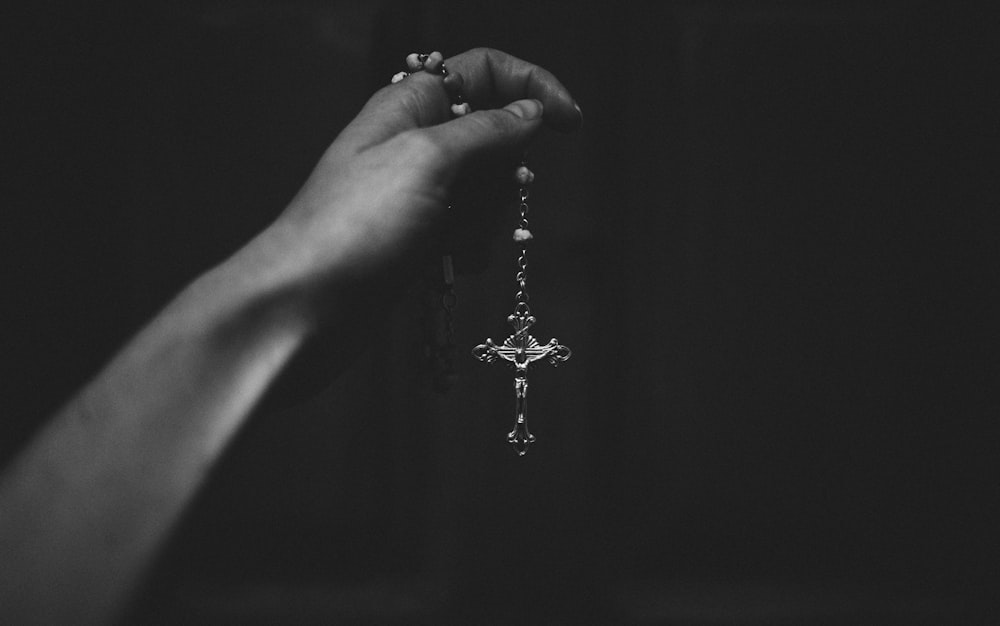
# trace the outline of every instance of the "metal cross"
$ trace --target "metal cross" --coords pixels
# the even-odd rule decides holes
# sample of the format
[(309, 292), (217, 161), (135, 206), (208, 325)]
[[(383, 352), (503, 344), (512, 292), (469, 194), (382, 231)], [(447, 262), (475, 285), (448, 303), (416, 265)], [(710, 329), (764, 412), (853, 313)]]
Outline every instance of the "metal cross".
[(519, 456), (525, 455), (529, 444), (535, 442), (535, 437), (528, 430), (526, 419), (526, 398), (528, 387), (527, 372), (529, 364), (540, 359), (546, 359), (554, 366), (569, 359), (572, 353), (569, 348), (561, 344), (554, 338), (542, 346), (527, 330), (536, 322), (536, 318), (530, 315), (526, 308), (519, 307), (506, 319), (516, 331), (498, 346), (490, 339), (474, 348), (473, 356), (486, 363), (492, 363), (499, 359), (509, 362), (515, 369), (514, 389), (515, 393), (515, 427), (508, 435), (508, 442), (513, 445)]

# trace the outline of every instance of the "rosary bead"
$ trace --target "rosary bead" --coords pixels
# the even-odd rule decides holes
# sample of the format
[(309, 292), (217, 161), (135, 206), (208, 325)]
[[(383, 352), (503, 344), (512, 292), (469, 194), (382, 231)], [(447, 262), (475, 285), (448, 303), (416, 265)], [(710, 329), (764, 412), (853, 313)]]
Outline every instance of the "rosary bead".
[(452, 113), (457, 117), (463, 116), (467, 114), (471, 111), (471, 106), (467, 103), (462, 103), (458, 104), (452, 104), (451, 109)]
[(407, 66), (411, 72), (415, 72), (423, 69), (423, 64), (420, 60), (418, 53), (410, 53), (406, 58), (406, 62)]
[(408, 72), (399, 72), (391, 77), (391, 83), (393, 84), (398, 83), (408, 76)]
[(423, 65), (426, 70), (431, 73), (438, 73), (443, 63), (443, 54), (435, 50), (434, 52), (430, 53)]
[(522, 186), (529, 186), (534, 180), (534, 173), (530, 169), (523, 165), (520, 165), (515, 172), (515, 177), (518, 183)]
[(444, 77), (443, 82), (446, 92), (454, 98), (461, 98), (461, 91), (464, 81), (463, 77), (457, 73), (449, 73)]
[(513, 241), (518, 244), (525, 245), (534, 238), (530, 230), (523, 228), (519, 228), (514, 231), (513, 236)]

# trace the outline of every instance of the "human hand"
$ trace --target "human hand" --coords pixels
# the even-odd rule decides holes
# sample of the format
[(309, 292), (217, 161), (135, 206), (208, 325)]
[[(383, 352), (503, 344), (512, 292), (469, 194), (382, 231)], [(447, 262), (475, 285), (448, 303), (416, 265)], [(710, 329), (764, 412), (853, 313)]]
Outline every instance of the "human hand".
[[(464, 99), (472, 105), (473, 113), (451, 120), (449, 96), (440, 76), (420, 71), (377, 92), (324, 154), (306, 183), (273, 227), (308, 273), (308, 283), (322, 292), (332, 285), (364, 284), (366, 289), (398, 282), (424, 250), (438, 242), (454, 181), (474, 164), (480, 161), (519, 155), (543, 125), (565, 132), (578, 128), (583, 118), (566, 88), (549, 71), (499, 51), (481, 48), (445, 60), (452, 81), (457, 81)], [(471, 207), (458, 205), (454, 211), (471, 211)]]
[[(230, 440), (267, 398), (279, 404), (312, 384), (314, 376), (300, 377), (304, 370), (330, 375), (348, 362), (376, 308), (363, 306), (372, 294), (388, 293), (440, 226), (454, 178), (473, 160), (520, 152), (543, 123), (567, 131), (579, 126), (580, 115), (566, 89), (547, 71), (497, 51), (480, 49), (447, 60), (449, 71), (463, 77), (462, 94), (479, 111), (449, 122), (449, 100), (440, 77), (421, 72), (378, 92), (329, 148), (302, 189), (277, 221), (230, 259), (200, 276), (158, 315), (42, 430), (0, 483), (0, 602), (10, 623), (109, 623), (118, 621), (169, 532)], [(302, 356), (323, 330), (329, 330), (329, 356), (317, 361)]]

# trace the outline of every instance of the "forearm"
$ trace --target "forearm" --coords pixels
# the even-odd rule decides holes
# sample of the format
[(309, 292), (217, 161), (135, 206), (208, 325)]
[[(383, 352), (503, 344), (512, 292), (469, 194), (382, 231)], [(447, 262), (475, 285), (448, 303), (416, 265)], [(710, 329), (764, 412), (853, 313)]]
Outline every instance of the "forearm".
[(183, 292), (127, 346), (41, 432), (10, 468), (0, 488), (0, 608), (13, 623), (106, 623), (114, 617), (169, 530), (225, 446), (249, 415), (267, 388), (313, 331), (312, 311), (295, 268), (282, 258), (272, 237), (264, 236), (226, 263), (202, 276)]
[[(41, 433), (8, 471), (0, 487), (0, 614), (13, 623), (104, 623), (113, 619), (155, 551), (223, 449), (282, 370), (324, 320), (327, 344), (338, 349), (332, 364), (358, 348), (374, 307), (413, 275), (419, 260), (442, 237), (453, 179), (467, 163), (520, 154), (545, 120), (553, 127), (571, 131), (582, 119), (569, 94), (549, 72), (498, 51), (478, 48), (448, 60), (452, 87), (479, 110), (448, 122), (450, 95), (441, 76), (421, 71), (376, 93), (362, 112), (332, 144), (280, 220), (231, 259), (195, 282), (129, 344)], [(465, 218), (486, 229), (487, 213), (472, 212)]]

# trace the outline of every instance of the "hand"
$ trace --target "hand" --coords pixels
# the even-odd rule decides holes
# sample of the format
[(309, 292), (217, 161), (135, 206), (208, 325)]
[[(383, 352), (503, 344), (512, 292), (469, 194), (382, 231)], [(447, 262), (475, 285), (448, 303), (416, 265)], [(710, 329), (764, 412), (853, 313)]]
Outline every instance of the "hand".
[(378, 92), (326, 152), (302, 190), (275, 223), (233, 257), (199, 277), (183, 291), (51, 420), (0, 481), (0, 604), (11, 623), (111, 623), (117, 617), (170, 530), (220, 454), (263, 398), (327, 320), (332, 357), (314, 371), (329, 373), (348, 360), (373, 310), (360, 303), (394, 284), (441, 223), (452, 184), (461, 169), (478, 158), (519, 152), (544, 123), (566, 131), (580, 125), (580, 115), (567, 92), (549, 72), (499, 52), (478, 49), (446, 61), (450, 72), (463, 76), (462, 94), (479, 111), (449, 122), (450, 107), (441, 77), (420, 73)]
[[(454, 180), (473, 163), (486, 159), (518, 156), (543, 125), (562, 131), (575, 130), (583, 119), (565, 87), (550, 72), (497, 50), (475, 49), (444, 61), (474, 113), (451, 120), (450, 100), (440, 76), (421, 71), (378, 91), (328, 149), (302, 189), (273, 227), (286, 235), (281, 237), (308, 268), (311, 284), (319, 285), (321, 290), (332, 284), (364, 284), (367, 290), (382, 284), (393, 284), (438, 237)], [(467, 206), (456, 206), (456, 211), (472, 210)]]

